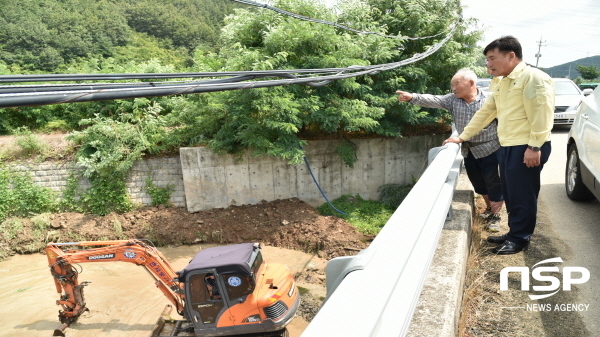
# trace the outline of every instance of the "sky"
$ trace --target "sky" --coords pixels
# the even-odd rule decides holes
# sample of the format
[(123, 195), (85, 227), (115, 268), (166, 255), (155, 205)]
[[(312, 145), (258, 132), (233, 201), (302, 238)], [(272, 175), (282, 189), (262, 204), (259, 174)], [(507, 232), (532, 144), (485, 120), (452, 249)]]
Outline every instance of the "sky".
[[(573, 61), (586, 57), (600, 55), (600, 0), (460, 0), (464, 8), (463, 18), (473, 17), (479, 20), (478, 27), (485, 30), (485, 36), (479, 44), (483, 47), (496, 38), (506, 35), (513, 35), (519, 40), (523, 48), (523, 58), (526, 62), (540, 67), (547, 68)], [(540, 39), (542, 41), (539, 60), (535, 56), (538, 52)]]
[[(496, 38), (506, 35), (513, 35), (519, 40), (523, 48), (523, 58), (527, 63), (544, 68), (548, 68), (591, 56), (600, 55), (600, 0), (460, 0), (464, 10), (462, 16), (466, 18), (471, 17), (479, 20), (478, 28), (485, 30), (485, 36), (478, 44), (483, 47)], [(322, 0), (330, 6), (341, 0)], [(539, 49), (542, 56), (536, 59)]]

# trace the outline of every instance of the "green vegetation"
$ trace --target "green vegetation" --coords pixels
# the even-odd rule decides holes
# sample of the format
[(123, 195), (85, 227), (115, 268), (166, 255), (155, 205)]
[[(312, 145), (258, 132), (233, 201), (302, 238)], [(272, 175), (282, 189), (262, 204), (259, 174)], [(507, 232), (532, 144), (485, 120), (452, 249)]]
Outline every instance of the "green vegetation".
[[(334, 200), (330, 203), (337, 209), (326, 203), (316, 208), (321, 215), (333, 215), (344, 219), (354, 226), (362, 233), (376, 236), (383, 227), (411, 190), (412, 185), (387, 184), (379, 187), (380, 196), (380, 200), (365, 200), (359, 195), (353, 196), (348, 194)], [(346, 213), (342, 215), (339, 211)]]
[(73, 171), (67, 181), (67, 185), (58, 206), (61, 211), (67, 211), (91, 213), (101, 215), (105, 215), (114, 212), (125, 212), (131, 210), (134, 206), (127, 193), (127, 188), (124, 175), (116, 172), (113, 175), (94, 173), (90, 175), (89, 180), (92, 186), (87, 189), (82, 188), (80, 182), (83, 177), (82, 172), (74, 173)]
[(164, 187), (159, 187), (154, 184), (150, 178), (146, 178), (146, 186), (147, 192), (152, 198), (152, 206), (162, 205), (169, 206), (170, 204), (170, 197), (173, 191), (174, 187), (173, 185), (168, 185)]
[(51, 212), (57, 209), (56, 195), (49, 189), (41, 187), (33, 183), (30, 175), (26, 172), (11, 171), (4, 167), (0, 167), (0, 222), (6, 218), (12, 216), (27, 217), (36, 214), (47, 212)]
[(13, 240), (21, 233), (23, 229), (23, 225), (21, 220), (16, 218), (11, 218), (0, 223), (0, 228), (5, 240), (9, 242), (9, 241)]
[(27, 127), (23, 126), (12, 130), (12, 134), (15, 136), (13, 145), (3, 146), (0, 149), (0, 162), (9, 162), (14, 160), (27, 159), (39, 162), (43, 161), (49, 157), (62, 157), (64, 153), (58, 153), (51, 148), (48, 144), (44, 143), (43, 139), (37, 134), (28, 129)]
[(301, 296), (304, 295), (308, 294), (310, 292), (309, 289), (302, 287), (298, 286), (298, 291)]
[(33, 133), (26, 127), (22, 127), (12, 131), (16, 138), (16, 144), (21, 148), (23, 152), (23, 156), (28, 157), (35, 155), (42, 155), (48, 151), (48, 146), (42, 142), (38, 136)]
[[(335, 81), (323, 87), (292, 86), (225, 92), (203, 96), (197, 107), (197, 117), (182, 126), (217, 151), (235, 153), (249, 148), (257, 155), (279, 156), (294, 164), (303, 159), (302, 147), (310, 136), (344, 139), (358, 134), (382, 137), (401, 136), (403, 128), (408, 125), (437, 123), (440, 118), (447, 119), (447, 115), (440, 110), (423, 110), (415, 106), (397, 103), (396, 90), (425, 91), (436, 94), (448, 92), (450, 78), (457, 69), (475, 64), (479, 51), (475, 46), (479, 33), (466, 33), (467, 23), (459, 23), (458, 33), (441, 50), (418, 64), (382, 72), (375, 75)], [(221, 38), (224, 46), (215, 53), (196, 54), (196, 65), (204, 64), (203, 70), (255, 70), (345, 67), (351, 65), (366, 65), (399, 61), (423, 51), (436, 40), (404, 41), (373, 35), (351, 33), (326, 25), (320, 25), (274, 14), (267, 11), (250, 12), (241, 8), (232, 16), (228, 17)], [(448, 14), (458, 9), (459, 1), (370, 1), (366, 2), (348, 1), (339, 3), (341, 14), (337, 14), (313, 1), (276, 1), (275, 5), (296, 13), (338, 22), (355, 28), (389, 34), (412, 35), (432, 35), (446, 32), (448, 26), (458, 18)], [(353, 165), (352, 147), (347, 146), (338, 150), (347, 164)]]
[[(143, 61), (155, 58), (182, 64), (188, 61), (193, 49), (200, 45), (216, 46), (218, 39), (218, 33), (225, 15), (229, 14), (239, 5), (229, 1), (215, 0), (164, 0), (159, 2), (146, 0), (131, 1), (127, 0), (46, 0), (41, 2), (32, 0), (3, 0), (0, 15), (0, 25), (3, 29), (0, 39), (0, 61), (16, 72), (25, 71), (64, 72), (71, 65), (90, 58), (114, 58), (123, 62)], [(151, 52), (146, 55), (140, 52), (140, 48)], [(129, 50), (130, 46), (137, 47)]]
[(340, 213), (334, 209), (327, 203), (316, 208), (321, 215), (333, 215), (344, 219), (354, 226), (362, 233), (372, 235), (376, 235), (386, 223), (393, 213), (394, 209), (389, 207), (378, 201), (372, 200), (366, 200), (358, 195), (354, 196), (350, 195), (344, 195), (331, 202), (334, 207), (348, 215)]
[(548, 73), (551, 77), (556, 78), (561, 78), (568, 77), (576, 81), (583, 82), (585, 81), (582, 76), (576, 68), (580, 65), (588, 67), (593, 66), (600, 69), (600, 55), (596, 55), (579, 59), (574, 61), (569, 62), (559, 65), (547, 68), (543, 68), (544, 71)]
[[(267, 10), (216, 0), (167, 0), (159, 2), (120, 0), (46, 0), (42, 2), (4, 0), (0, 14), (0, 74), (67, 73), (151, 73), (329, 68), (379, 64), (403, 60), (423, 51), (443, 38), (452, 24), (458, 24), (457, 32), (438, 52), (417, 63), (372, 75), (335, 81), (321, 88), (299, 85), (189, 95), (3, 109), (0, 121), (0, 135), (25, 127), (35, 132), (59, 130), (69, 132), (77, 150), (75, 157), (92, 186), (88, 191), (80, 191), (73, 185), (79, 180), (74, 177), (65, 193), (61, 208), (103, 214), (126, 211), (132, 207), (123, 180), (133, 163), (146, 155), (171, 153), (184, 146), (208, 145), (217, 153), (241, 153), (248, 150), (255, 155), (277, 156), (295, 164), (302, 160), (307, 139), (323, 138), (345, 140), (355, 137), (401, 137), (405, 128), (449, 120), (444, 111), (397, 103), (396, 90), (441, 94), (449, 91), (449, 80), (457, 69), (470, 66), (482, 74), (484, 69), (475, 65), (482, 55), (476, 44), (482, 33), (472, 29), (474, 21), (459, 21), (460, 0), (340, 1), (336, 11), (315, 0), (275, 0), (273, 6), (303, 15), (339, 23), (357, 29), (385, 34), (418, 37), (436, 36), (417, 40), (397, 40), (371, 34), (359, 34), (329, 26), (299, 20)], [(335, 149), (347, 165), (353, 167), (356, 151), (350, 141)], [(21, 147), (31, 154), (39, 153), (35, 140), (25, 134)], [(164, 203), (158, 194), (166, 191), (153, 190), (155, 202)]]
[(387, 184), (379, 187), (378, 192), (380, 193), (380, 197), (379, 201), (392, 209), (396, 210), (411, 190), (413, 185)]
[(600, 77), (600, 72), (596, 66), (592, 65), (588, 66), (582, 65), (577, 65), (576, 70), (580, 73), (582, 78), (590, 81)]

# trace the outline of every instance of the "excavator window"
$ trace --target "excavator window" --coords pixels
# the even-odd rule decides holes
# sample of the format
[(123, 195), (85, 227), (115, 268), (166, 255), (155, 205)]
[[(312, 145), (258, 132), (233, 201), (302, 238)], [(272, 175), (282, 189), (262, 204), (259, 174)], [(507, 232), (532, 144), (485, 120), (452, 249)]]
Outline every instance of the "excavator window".
[(207, 288), (208, 293), (211, 300), (217, 300), (221, 299), (221, 295), (214, 275), (212, 273), (208, 273), (205, 277), (205, 284)]
[(256, 256), (252, 262), (251, 269), (253, 274), (256, 275), (258, 274), (258, 270), (263, 263), (263, 260), (262, 255), (260, 251), (259, 250)]
[(213, 273), (198, 273), (190, 276), (188, 280), (191, 301), (190, 306), (194, 314), (200, 317), (200, 321), (204, 324), (212, 324), (216, 322), (219, 313), (224, 306), (218, 284)]
[(251, 276), (243, 275), (237, 275), (222, 275), (227, 293), (228, 296), (231, 301), (248, 295), (252, 293), (254, 289), (254, 281)]

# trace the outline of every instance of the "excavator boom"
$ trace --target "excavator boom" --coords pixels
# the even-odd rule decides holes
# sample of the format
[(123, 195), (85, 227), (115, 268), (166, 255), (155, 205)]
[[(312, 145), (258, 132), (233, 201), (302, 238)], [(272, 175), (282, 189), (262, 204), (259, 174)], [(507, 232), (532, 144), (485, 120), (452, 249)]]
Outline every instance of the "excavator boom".
[[(75, 322), (80, 315), (87, 310), (83, 292), (83, 288), (90, 282), (80, 282), (78, 278), (78, 272), (74, 265), (80, 263), (118, 261), (131, 263), (145, 267), (154, 278), (156, 285), (171, 302), (178, 312), (183, 312), (184, 304), (184, 297), (183, 290), (177, 279), (177, 275), (165, 257), (154, 247), (140, 240), (112, 240), (108, 241), (88, 241), (61, 243), (49, 243), (45, 249), (51, 273), (54, 279), (55, 285), (60, 298), (56, 303), (62, 307), (59, 313), (59, 318), (62, 325), (58, 330), (64, 331), (71, 323)], [(70, 247), (64, 251), (64, 247)]]

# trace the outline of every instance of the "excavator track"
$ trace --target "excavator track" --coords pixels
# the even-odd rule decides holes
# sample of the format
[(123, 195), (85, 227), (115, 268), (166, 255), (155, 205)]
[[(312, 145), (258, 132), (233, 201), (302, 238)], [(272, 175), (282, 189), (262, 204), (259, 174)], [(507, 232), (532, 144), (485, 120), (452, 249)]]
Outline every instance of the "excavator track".
[(246, 334), (231, 336), (234, 337), (289, 337), (289, 334), (286, 328), (283, 329), (278, 331), (270, 332), (266, 332), (250, 334)]
[[(191, 327), (187, 321), (170, 319), (170, 314), (173, 309), (171, 305), (166, 305), (152, 332), (151, 337), (189, 336), (197, 336), (194, 332), (193, 327)], [(288, 330), (286, 328), (276, 331), (234, 335), (229, 337), (289, 337)]]

